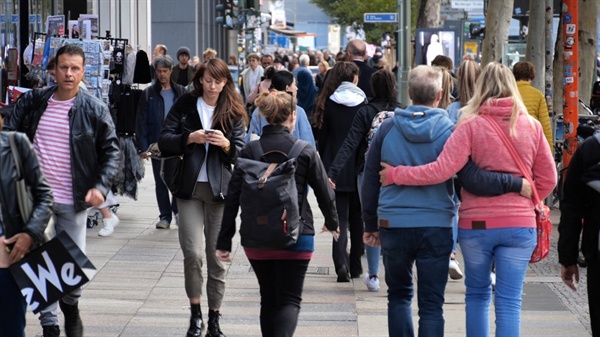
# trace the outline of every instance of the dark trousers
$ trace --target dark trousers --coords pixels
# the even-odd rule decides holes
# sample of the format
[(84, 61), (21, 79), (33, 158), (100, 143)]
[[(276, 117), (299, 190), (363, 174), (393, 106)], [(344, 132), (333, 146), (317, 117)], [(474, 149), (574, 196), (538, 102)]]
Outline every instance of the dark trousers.
[(590, 317), (592, 332), (593, 337), (600, 337), (600, 287), (597, 285), (600, 285), (600, 257), (596, 257), (594, 260), (588, 261), (587, 274), (588, 297)]
[(0, 336), (21, 337), (25, 337), (26, 313), (26, 302), (20, 290), (8, 268), (0, 268)]
[[(353, 278), (359, 277), (362, 273), (361, 257), (363, 250), (363, 243), (362, 238), (364, 230), (361, 214), (361, 207), (358, 192), (336, 192), (336, 204), (339, 221), (340, 234), (338, 241), (333, 241), (332, 256), (337, 273), (344, 268), (350, 273)], [(350, 254), (349, 257), (347, 251), (348, 243), (348, 231), (350, 235)]]
[(303, 285), (307, 269), (310, 261), (308, 260), (250, 260), (251, 265), (259, 282), (261, 299), (260, 323), (263, 337), (293, 337), (296, 328), (301, 305)]
[(447, 282), (449, 265), (448, 260), (452, 247), (452, 228), (422, 227), (424, 228), (380, 228), (380, 234), (385, 272), (385, 280), (388, 287), (388, 328), (389, 336), (400, 337), (415, 337), (412, 313), (412, 300), (414, 293), (413, 276), (413, 266), (416, 262), (417, 269), (419, 320), (418, 337), (444, 337), (444, 320), (443, 315), (444, 293)]
[(160, 215), (160, 219), (165, 219), (171, 223), (172, 218), (172, 214), (177, 214), (178, 212), (177, 205), (175, 197), (170, 197), (170, 192), (160, 176), (161, 160), (151, 159), (153, 172), (155, 183), (155, 190), (156, 198), (159, 209)]

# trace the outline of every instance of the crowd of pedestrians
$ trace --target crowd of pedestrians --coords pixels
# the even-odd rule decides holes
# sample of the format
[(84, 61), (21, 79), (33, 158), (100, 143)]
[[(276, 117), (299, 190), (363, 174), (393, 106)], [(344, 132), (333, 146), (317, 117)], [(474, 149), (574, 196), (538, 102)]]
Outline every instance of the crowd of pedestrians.
[[(530, 62), (518, 62), (512, 71), (495, 61), (482, 68), (475, 60), (464, 59), (454, 76), (452, 60), (439, 54), (430, 65), (418, 65), (409, 72), (408, 88), (412, 106), (397, 101), (396, 77), (380, 53), (369, 59), (364, 41), (354, 39), (335, 57), (327, 52), (295, 56), (249, 54), (248, 67), (233, 79), (227, 64), (210, 48), (198, 59), (184, 45), (177, 50), (175, 63), (163, 44), (155, 47), (151, 66), (153, 83), (143, 90), (136, 108), (135, 142), (141, 159), (151, 160), (158, 212), (157, 229), (168, 230), (175, 221), (183, 256), (185, 290), (191, 309), (186, 336), (226, 337), (221, 310), (225, 289), (225, 262), (232, 261), (232, 237), (247, 221), (271, 221), (260, 217), (237, 224), (238, 210), (244, 207), (245, 174), (236, 164), (239, 158), (284, 165), (299, 138), (307, 143), (292, 161), (298, 219), (281, 217), (285, 232), (287, 221), (300, 221), (299, 234), (291, 245), (263, 248), (247, 245), (242, 231), (242, 245), (257, 278), (261, 299), (260, 325), (263, 336), (293, 336), (301, 309), (303, 284), (314, 249), (314, 236), (318, 229), (306, 197), (313, 191), (326, 222), (322, 229), (332, 234), (332, 257), (338, 283), (361, 279), (370, 292), (380, 291), (379, 266), (382, 258), (388, 292), (388, 330), (390, 336), (415, 336), (411, 305), (415, 290), (413, 269), (416, 265), (419, 315), (418, 336), (444, 336), (444, 293), (448, 279), (465, 279), (466, 336), (490, 336), (489, 311), (494, 298), (497, 336), (519, 336), (524, 275), (537, 238), (532, 191), (543, 199), (554, 189), (557, 180), (548, 115), (543, 95), (530, 85), (536, 73)], [(34, 215), (26, 224), (14, 217), (15, 202), (7, 199), (14, 174), (0, 174), (0, 238), (0, 321), (13, 336), (23, 336), (25, 303), (7, 268), (42, 241), (43, 224), (53, 215), (58, 233), (66, 231), (85, 253), (87, 207), (104, 207), (118, 166), (120, 152), (114, 123), (105, 104), (79, 88), (86, 65), (82, 49), (68, 44), (56, 52), (55, 86), (25, 94), (2, 127), (26, 134), (17, 138), (27, 173), (26, 180), (36, 198)], [(563, 280), (575, 290), (578, 279), (577, 248), (581, 231), (590, 285), (600, 280), (600, 223), (590, 204), (597, 202), (598, 137), (590, 137), (576, 153), (567, 175), (560, 228), (559, 252)], [(60, 336), (58, 306), (64, 314), (64, 332), (70, 337), (84, 335), (78, 305), (82, 290), (76, 290), (39, 314), (44, 337)], [(179, 189), (171, 191), (161, 174), (161, 158), (181, 157)], [(492, 122), (512, 141), (533, 180), (525, 179), (498, 134), (493, 132)], [(600, 291), (589, 291), (593, 333), (599, 334)], [(102, 236), (110, 236), (119, 220), (107, 214)], [(6, 133), (0, 134), (1, 159), (9, 158)], [(457, 244), (465, 264), (464, 274), (457, 261)], [(257, 183), (266, 184), (272, 171), (267, 170)], [(363, 268), (360, 257), (365, 254), (368, 265)], [(253, 148), (259, 144), (264, 154), (258, 155)], [(15, 245), (7, 254), (4, 245)], [(319, 66), (315, 75), (309, 67)]]

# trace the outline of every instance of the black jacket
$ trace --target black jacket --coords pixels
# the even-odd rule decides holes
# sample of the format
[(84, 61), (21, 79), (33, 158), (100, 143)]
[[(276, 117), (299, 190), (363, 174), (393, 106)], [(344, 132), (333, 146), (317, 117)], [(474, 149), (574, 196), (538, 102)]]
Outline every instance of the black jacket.
[[(108, 107), (102, 101), (86, 92), (79, 90), (73, 107), (69, 112), (70, 122), (70, 136), (71, 168), (75, 212), (81, 212), (91, 206), (85, 203), (85, 196), (90, 189), (97, 188), (105, 197), (112, 186), (113, 180), (117, 173), (120, 155), (119, 143)], [(24, 132), (32, 143), (35, 136), (40, 119), (47, 107), (48, 101), (58, 87), (54, 86), (46, 89), (29, 91), (20, 97), (14, 111), (5, 122), (4, 128), (8, 130)]]
[[(193, 194), (196, 184), (195, 184), (206, 156), (206, 149), (204, 144), (186, 144), (190, 133), (200, 129), (216, 129), (223, 131), (219, 125), (211, 126), (203, 126), (197, 111), (197, 98), (190, 93), (186, 93), (177, 100), (168, 114), (159, 137), (158, 146), (164, 156), (184, 154), (183, 179), (188, 182), (175, 196), (182, 199), (190, 199)], [(208, 178), (215, 201), (224, 201), (227, 194), (227, 187), (231, 178), (232, 166), (244, 144), (245, 128), (244, 121), (231, 121), (230, 132), (224, 134), (231, 142), (229, 154), (219, 147), (208, 145), (207, 170)]]
[[(162, 88), (160, 84), (155, 82), (150, 86), (143, 90), (138, 103), (136, 122), (136, 130), (135, 134), (136, 140), (136, 144), (138, 151), (146, 151), (150, 144), (157, 142), (167, 113), (164, 100), (161, 94)], [(174, 94), (174, 102), (186, 92), (184, 87), (171, 81), (171, 89)]]
[[(313, 216), (307, 198), (308, 186), (312, 187), (325, 220), (325, 226), (330, 230), (336, 230), (338, 226), (338, 219), (335, 201), (335, 195), (328, 182), (324, 167), (313, 146), (307, 145), (297, 158), (297, 168), (295, 174), (295, 179), (298, 192), (298, 201), (303, 225), (301, 235), (315, 235)], [(239, 210), (242, 181), (242, 170), (235, 169), (228, 188), (229, 193), (225, 206), (221, 229), (218, 239), (216, 249), (231, 251), (231, 242), (236, 230), (235, 221)], [(289, 153), (296, 140), (290, 133), (288, 129), (280, 125), (265, 125), (259, 141), (264, 153), (274, 151)], [(289, 158), (279, 154), (268, 154), (264, 160), (273, 163), (281, 163)], [(255, 159), (250, 146), (246, 145), (241, 152), (241, 157)]]
[(600, 193), (585, 184), (583, 179), (588, 170), (600, 162), (600, 144), (595, 137), (588, 137), (577, 149), (568, 167), (563, 187), (563, 194), (560, 204), (561, 215), (559, 227), (558, 251), (560, 264), (564, 266), (576, 265), (577, 261), (580, 235), (583, 229), (581, 250), (586, 260), (599, 259), (598, 246), (598, 239), (600, 228)]
[(15, 133), (15, 143), (22, 165), (23, 175), (26, 185), (30, 188), (34, 203), (33, 210), (28, 222), (24, 223), (20, 215), (15, 186), (18, 178), (9, 141), (9, 133), (0, 131), (0, 202), (5, 236), (9, 238), (18, 233), (25, 232), (31, 236), (35, 243), (42, 243), (44, 231), (51, 215), (51, 208), (53, 204), (53, 198), (51, 189), (40, 169), (38, 160), (30, 143), (23, 133)]
[(359, 80), (357, 86), (364, 91), (368, 99), (370, 99), (374, 97), (373, 91), (371, 87), (371, 79), (372, 75), (376, 72), (376, 69), (372, 68), (365, 62), (354, 60), (352, 61), (358, 66), (359, 70)]
[(386, 102), (379, 100), (375, 100), (361, 107), (355, 115), (352, 125), (344, 142), (337, 153), (333, 162), (327, 171), (329, 176), (335, 183), (339, 173), (346, 165), (348, 158), (355, 154), (355, 173), (357, 174), (362, 171), (365, 161), (365, 153), (367, 149), (367, 136), (371, 128), (373, 119), (380, 111), (394, 111), (396, 107), (405, 108), (403, 104), (396, 102)]
[[(329, 98), (325, 102), (323, 125), (318, 134), (318, 147), (320, 156), (327, 171), (329, 170), (338, 152), (347, 136), (357, 112), (366, 102), (352, 107), (336, 103)], [(356, 190), (356, 176), (355, 172), (356, 152), (349, 155), (345, 164), (339, 171), (336, 181), (336, 191), (343, 192), (352, 192)]]

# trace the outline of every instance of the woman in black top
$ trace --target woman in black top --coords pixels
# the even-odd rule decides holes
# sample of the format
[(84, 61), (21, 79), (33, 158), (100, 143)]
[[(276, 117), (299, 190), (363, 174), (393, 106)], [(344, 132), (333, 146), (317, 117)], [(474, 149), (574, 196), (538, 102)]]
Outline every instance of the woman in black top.
[[(20, 261), (28, 251), (38, 244), (42, 243), (44, 231), (50, 218), (53, 201), (51, 189), (39, 166), (38, 160), (31, 144), (26, 136), (20, 133), (14, 133), (14, 142), (20, 158), (23, 178), (27, 186), (30, 187), (33, 198), (33, 209), (28, 221), (24, 222), (21, 218), (16, 195), (15, 185), (18, 178), (10, 144), (8, 132), (0, 132), (0, 294), (0, 335), (5, 336), (25, 337), (26, 302), (9, 269), (10, 265)], [(2, 129), (3, 123), (0, 116), (0, 130)]]
[[(307, 199), (308, 186), (312, 187), (325, 220), (323, 229), (332, 232), (337, 237), (338, 220), (336, 210), (334, 193), (327, 181), (326, 171), (315, 149), (310, 145), (306, 145), (297, 158), (297, 165), (295, 173), (295, 180), (298, 193), (298, 208), (301, 212), (302, 232), (295, 244), (281, 249), (262, 249), (250, 247), (243, 247), (259, 282), (261, 298), (260, 324), (263, 337), (292, 337), (297, 324), (305, 275), (314, 250), (314, 237), (315, 231), (312, 214)], [(249, 158), (270, 163), (281, 163), (287, 160), (289, 153), (297, 139), (291, 136), (296, 121), (295, 100), (289, 93), (273, 90), (268, 93), (264, 92), (256, 99), (257, 106), (270, 124), (264, 126), (261, 138), (248, 144), (241, 150), (241, 158)], [(217, 256), (223, 261), (231, 262), (232, 240), (236, 230), (235, 221), (239, 210), (243, 174), (240, 168), (235, 168), (228, 189), (229, 194), (226, 200), (223, 220), (217, 243)], [(259, 142), (264, 154), (261, 158), (254, 158), (251, 146), (253, 142)], [(244, 243), (244, 236), (242, 231), (242, 241)]]

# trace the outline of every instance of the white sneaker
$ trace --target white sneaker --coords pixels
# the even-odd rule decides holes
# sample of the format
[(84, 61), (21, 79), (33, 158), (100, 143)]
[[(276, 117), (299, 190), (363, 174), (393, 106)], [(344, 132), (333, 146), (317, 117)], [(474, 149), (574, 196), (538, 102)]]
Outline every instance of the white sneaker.
[(367, 288), (370, 292), (378, 292), (380, 289), (379, 283), (379, 279), (377, 275), (369, 275), (368, 273), (364, 273), (363, 278), (363, 280)]
[(449, 264), (449, 275), (452, 280), (458, 280), (463, 278), (463, 274), (459, 266), (459, 262), (454, 259), (450, 259)]
[(496, 273), (493, 271), (492, 270), (490, 277), (491, 275), (491, 282), (492, 288), (495, 288), (496, 282)]
[(98, 235), (103, 237), (107, 237), (113, 234), (114, 230), (114, 226), (115, 227), (118, 225), (120, 221), (118, 217), (113, 213), (110, 218), (103, 218), (103, 222), (104, 226), (103, 227), (98, 233)]

